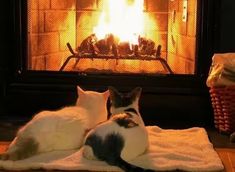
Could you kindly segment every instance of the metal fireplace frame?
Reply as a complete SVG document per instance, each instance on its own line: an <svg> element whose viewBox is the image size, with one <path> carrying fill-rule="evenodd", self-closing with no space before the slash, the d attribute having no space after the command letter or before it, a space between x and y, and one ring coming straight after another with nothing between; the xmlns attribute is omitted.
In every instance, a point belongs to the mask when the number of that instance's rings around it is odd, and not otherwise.
<svg viewBox="0 0 235 172"><path fill-rule="evenodd" d="M216 48L218 36L218 24L219 13L217 12L220 6L220 1L210 0L199 0L198 22L197 39L197 54L195 75L169 74L149 75L125 74L112 74L111 76L107 74L87 74L74 72L46 71L33 71L27 70L27 0L9 0L8 6L10 10L8 13L10 18L9 29L11 33L8 38L10 41L7 54L11 56L11 59L4 58L7 62L6 79L6 83L4 89L4 94L6 106L6 110L17 116L25 115L27 118L41 109L54 109L69 104L73 103L77 96L75 92L75 85L80 84L83 88L101 91L106 89L110 85L117 87L121 91L126 91L136 86L143 86L143 100L149 101L142 104L143 109L149 109L155 113L155 108L153 102L159 103L162 108L159 112L164 111L164 107L171 106L179 108L179 113L186 114L187 110L182 110L185 106L177 103L179 96L185 102L192 99L192 107L187 108L199 108L203 107L207 109L201 109L201 113L207 112L211 112L208 95L207 88L205 84L212 56ZM36 103L29 109L23 108L23 104L32 101ZM171 118L170 113L176 109L171 110L165 114L165 118ZM210 119L208 116L197 116L196 118ZM200 113L200 110L196 110L194 113ZM163 96L167 100L161 99ZM24 100L20 101L21 97ZM10 50L13 52L9 54ZM198 107L196 104L199 102Z"/></svg>

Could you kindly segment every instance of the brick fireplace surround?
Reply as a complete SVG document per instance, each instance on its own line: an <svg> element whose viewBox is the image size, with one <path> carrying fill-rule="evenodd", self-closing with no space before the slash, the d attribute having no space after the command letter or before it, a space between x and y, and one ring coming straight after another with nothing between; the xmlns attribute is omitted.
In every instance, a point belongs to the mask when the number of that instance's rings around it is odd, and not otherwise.
<svg viewBox="0 0 235 172"><path fill-rule="evenodd" d="M92 29L97 23L98 18L102 9L102 5L106 0L39 0L32 0L28 2L29 14L29 26L28 30L29 46L29 53L30 57L28 61L28 68L34 70L53 70L58 71L63 63L70 54L66 45L67 41L75 48L88 36L92 33ZM144 0L144 13L146 20L146 35L154 41L158 45L162 45L162 55L175 73L182 74L193 74L195 70L196 33L197 7L197 1L193 0L188 0L188 9L187 22L182 21L183 0ZM115 69L117 72L124 69L128 71L128 62L124 60L120 62L119 66L115 66L115 60L110 60L106 61L85 59L87 60L80 60L79 69L74 69L81 71L94 67L101 70ZM147 71L145 70L151 68L151 64L143 61L141 62L135 62L139 69L133 69L133 72L145 72L155 73L159 71L153 70ZM73 63L71 62L69 67L65 70L73 70L71 67ZM160 64L153 62L155 66Z"/></svg>

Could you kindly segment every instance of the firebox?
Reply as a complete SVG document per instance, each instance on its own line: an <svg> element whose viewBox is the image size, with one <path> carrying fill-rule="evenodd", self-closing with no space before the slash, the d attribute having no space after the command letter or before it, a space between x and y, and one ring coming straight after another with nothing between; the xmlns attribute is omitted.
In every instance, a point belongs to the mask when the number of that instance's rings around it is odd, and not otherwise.
<svg viewBox="0 0 235 172"><path fill-rule="evenodd" d="M28 0L27 3L28 26L27 35L28 42L27 47L27 69L39 71L75 71L81 73L131 74L195 74L196 68L197 55L196 50L197 46L198 0L92 0L66 0L62 1L56 0Z"/></svg>

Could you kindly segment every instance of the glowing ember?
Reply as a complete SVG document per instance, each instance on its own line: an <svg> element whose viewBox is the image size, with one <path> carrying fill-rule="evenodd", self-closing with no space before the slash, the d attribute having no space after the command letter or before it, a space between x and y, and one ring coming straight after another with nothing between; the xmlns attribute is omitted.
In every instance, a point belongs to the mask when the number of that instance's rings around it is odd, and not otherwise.
<svg viewBox="0 0 235 172"><path fill-rule="evenodd" d="M144 16L143 14L144 0L108 0L106 5L105 3L103 9L103 10L97 25L94 29L93 31L99 39L103 39L106 35L111 33L119 38L120 42L128 42L132 44L138 44L138 36L139 36L143 35L144 29Z"/></svg>

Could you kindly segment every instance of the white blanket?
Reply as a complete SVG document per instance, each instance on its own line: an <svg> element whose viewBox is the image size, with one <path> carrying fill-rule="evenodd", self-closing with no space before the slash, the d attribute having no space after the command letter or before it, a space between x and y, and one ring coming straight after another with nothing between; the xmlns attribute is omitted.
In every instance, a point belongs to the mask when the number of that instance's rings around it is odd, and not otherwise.
<svg viewBox="0 0 235 172"><path fill-rule="evenodd" d="M148 126L147 129L149 134L150 146L148 151L144 154L134 159L130 163L149 169L165 171L178 169L188 171L218 171L224 168L220 159L209 140L206 131L202 128L192 128L181 130L172 130L162 129L156 126ZM59 170L81 170L104 171L123 171L116 167L107 165L105 162L99 161L93 161L82 158L82 149L79 150L61 151L56 151L37 155L27 159L18 161L0 161L0 168L8 170L23 170L36 169Z"/></svg>

